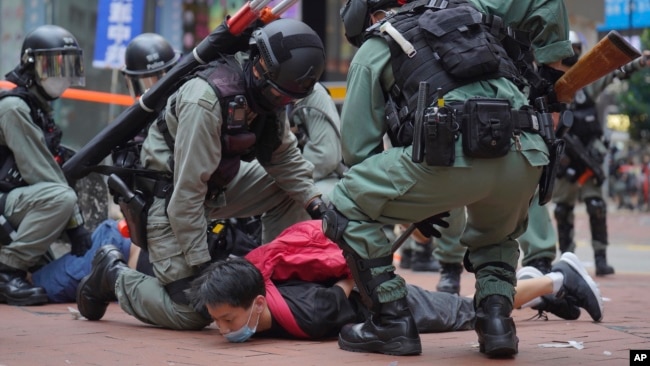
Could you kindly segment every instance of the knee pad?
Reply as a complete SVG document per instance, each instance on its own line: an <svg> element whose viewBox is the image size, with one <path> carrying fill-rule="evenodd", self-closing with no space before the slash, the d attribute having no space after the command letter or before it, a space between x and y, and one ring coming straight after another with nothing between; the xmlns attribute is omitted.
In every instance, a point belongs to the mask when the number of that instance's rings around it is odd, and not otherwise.
<svg viewBox="0 0 650 366"><path fill-rule="evenodd" d="M574 206L560 203L558 203L555 208L554 211L554 215L557 221L564 222L568 221L568 220L570 216L573 212Z"/></svg>
<svg viewBox="0 0 650 366"><path fill-rule="evenodd" d="M586 207L588 215L595 218L601 219L606 217L606 204L601 198L597 197L590 197L585 200Z"/></svg>

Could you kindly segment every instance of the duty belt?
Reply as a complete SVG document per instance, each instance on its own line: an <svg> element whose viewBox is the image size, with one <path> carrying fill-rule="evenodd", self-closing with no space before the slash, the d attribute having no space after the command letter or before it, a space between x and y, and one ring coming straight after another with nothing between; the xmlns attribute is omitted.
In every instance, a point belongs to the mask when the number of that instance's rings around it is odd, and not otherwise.
<svg viewBox="0 0 650 366"><path fill-rule="evenodd" d="M515 132L520 131L531 132L541 134L541 128L537 114L532 108L524 107L521 109L511 109L510 112L511 117L514 127ZM464 112L463 110L464 106L463 102L456 103L456 102L444 104L454 109L457 118L463 116Z"/></svg>
<svg viewBox="0 0 650 366"><path fill-rule="evenodd" d="M167 198L168 193L173 187L172 182L141 176L136 176L135 180L136 182L136 187L146 193L158 198Z"/></svg>

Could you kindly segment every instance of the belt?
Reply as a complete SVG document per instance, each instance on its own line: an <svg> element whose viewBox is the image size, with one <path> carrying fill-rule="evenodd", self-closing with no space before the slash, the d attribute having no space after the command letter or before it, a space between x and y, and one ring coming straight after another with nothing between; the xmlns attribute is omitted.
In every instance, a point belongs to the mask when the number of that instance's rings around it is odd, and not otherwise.
<svg viewBox="0 0 650 366"><path fill-rule="evenodd" d="M141 189L145 192L150 194L158 198L167 198L168 192L173 188L173 184L169 181L150 178L139 175L135 177L136 185L139 189Z"/></svg>
<svg viewBox="0 0 650 366"><path fill-rule="evenodd" d="M531 110L521 109L518 110L514 109L511 112L512 120L514 125L515 131L519 130L529 132L540 133L541 129L537 113Z"/></svg>
<svg viewBox="0 0 650 366"><path fill-rule="evenodd" d="M541 133L541 128L537 114L538 113L528 107L524 107L521 109L511 109L510 113L515 132L521 131L537 133ZM457 115L463 115L464 102L451 102L453 103L444 104L454 109Z"/></svg>

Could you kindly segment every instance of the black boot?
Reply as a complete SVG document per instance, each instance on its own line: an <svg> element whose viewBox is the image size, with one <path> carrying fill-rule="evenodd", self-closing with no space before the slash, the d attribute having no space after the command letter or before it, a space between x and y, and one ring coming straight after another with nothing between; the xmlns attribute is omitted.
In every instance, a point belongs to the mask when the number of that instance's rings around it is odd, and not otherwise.
<svg viewBox="0 0 650 366"><path fill-rule="evenodd" d="M401 253L401 257L399 265L400 268L405 269L410 269L412 265L413 253L414 252L410 249L402 249Z"/></svg>
<svg viewBox="0 0 650 366"><path fill-rule="evenodd" d="M92 270L90 274L84 277L78 285L76 298L79 311L85 317L89 320L98 320L102 318L105 313L109 303L117 300L115 293L115 284L118 276L121 271L128 267L120 249L112 245L105 245L100 248L95 255L92 262Z"/></svg>
<svg viewBox="0 0 650 366"><path fill-rule="evenodd" d="M459 263L448 263L440 262L441 266L441 273L439 282L436 288L437 292L445 292L455 294L459 294L460 288L460 276L463 270L463 266Z"/></svg>
<svg viewBox="0 0 650 366"><path fill-rule="evenodd" d="M31 285L26 279L27 272L0 263L0 303L6 303L9 305L23 306L36 305L40 305L48 302L47 294L43 288Z"/></svg>
<svg viewBox="0 0 650 366"><path fill-rule="evenodd" d="M370 315L364 323L345 325L340 331L338 343L341 349L356 352L369 352L393 355L416 355L422 352L420 339L413 316L408 306L406 297L392 302L381 304L378 312Z"/></svg>
<svg viewBox="0 0 650 366"><path fill-rule="evenodd" d="M606 250L599 250L595 252L595 258L596 276L603 276L616 273L612 266L608 265L607 261Z"/></svg>
<svg viewBox="0 0 650 366"><path fill-rule="evenodd" d="M480 351L490 357L507 357L518 353L518 339L514 321L511 316L512 309L512 305L505 296L497 295L491 295L483 299L476 311L476 320L475 329L478 336Z"/></svg>
<svg viewBox="0 0 650 366"><path fill-rule="evenodd" d="M436 272L440 271L441 267L438 261L433 255L433 251L434 247L432 241L429 241L427 244L416 243L417 246L422 246L422 250L418 251L413 251L412 257L411 266L412 271L417 272Z"/></svg>

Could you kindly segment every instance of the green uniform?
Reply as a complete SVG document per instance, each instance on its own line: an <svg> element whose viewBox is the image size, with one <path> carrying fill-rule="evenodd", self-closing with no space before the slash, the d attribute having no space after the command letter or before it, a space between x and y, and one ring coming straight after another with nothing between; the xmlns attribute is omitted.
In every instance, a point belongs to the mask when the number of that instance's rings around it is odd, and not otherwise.
<svg viewBox="0 0 650 366"><path fill-rule="evenodd" d="M47 251L50 246L61 234L73 216L79 213L76 193L68 184L62 170L45 143L43 130L33 122L28 104L19 97L10 96L0 99L0 145L8 147L13 153L17 167L27 185L15 188L8 192L0 192L6 199L3 215L17 232L16 239L8 245L0 247L0 263L18 269L26 271L37 263ZM48 103L34 92L45 112L52 113L51 108Z"/></svg>
<svg viewBox="0 0 650 366"><path fill-rule="evenodd" d="M466 212L464 207L462 208L457 208L450 211L450 216L445 221L449 222L449 227L441 230L442 237L435 239L436 247L433 252L434 257L441 263L462 263L466 248L459 243L466 224Z"/></svg>
<svg viewBox="0 0 650 366"><path fill-rule="evenodd" d="M328 92L322 84L316 83L313 92L306 97L296 101L293 110L292 127L295 123L299 135L304 134L304 143L301 147L304 158L314 165L313 178L318 189L326 197L339 179L342 172L342 158L340 144L340 116L335 104Z"/></svg>
<svg viewBox="0 0 650 366"><path fill-rule="evenodd" d="M523 252L523 257L522 262L524 266L531 261L544 258L549 259L551 263L556 258L556 251L557 235L548 210L548 206L540 206L538 202L538 192L536 192L528 211L528 226L526 232L517 239Z"/></svg>
<svg viewBox="0 0 650 366"><path fill-rule="evenodd" d="M465 158L460 140L455 145L456 158L453 167L440 167L411 162L411 146L392 148L376 154L387 129L384 112L386 93L394 82L387 43L383 39L371 38L363 43L351 63L347 81L347 92L342 112L342 144L344 160L351 168L333 190L331 200L338 210L350 220L341 238L363 258L378 258L391 256L391 246L381 229L384 224L418 222L434 214L467 205L468 220L460 242L470 250L469 259L475 268L481 268L476 274L476 304L488 295L497 294L512 300L514 296L515 272L519 255L517 239L525 230L528 206L536 188L543 166L548 163L548 150L541 137L531 133L522 133L519 149L514 143L506 156L494 159ZM541 63L556 61L573 54L568 40L567 17L561 1L472 1L480 11L501 16L506 24L531 32L536 59ZM473 97L507 98L515 109L527 104L527 97L510 81L503 78L471 83L445 94L445 102L461 102ZM403 278L397 276L378 285L376 291L380 303L390 302L405 297L406 289ZM373 275L394 271L393 265L373 268ZM509 265L511 270L491 265L496 261Z"/></svg>
<svg viewBox="0 0 650 366"><path fill-rule="evenodd" d="M172 329L201 329L212 321L195 312L191 306L173 300L163 286L176 281L190 278L197 274L197 267L209 261L206 228L211 219L262 215L264 242L268 242L291 224L310 218L304 208L310 199L320 194L313 184L312 175L313 165L303 158L287 122L282 131L281 145L273 152L269 163L263 167L255 160L250 163L243 163L235 177L218 196L205 199L208 192L207 180L219 165L222 155L222 111L215 92L207 82L200 78L194 78L182 85L177 92L168 99L165 115L170 134L175 139L174 152L170 150L161 132L153 124L143 145L141 160L146 168L170 172L169 159L174 161L173 177L174 189L166 209L164 199L156 198L149 212L147 229L149 256L156 278L150 277L126 268L119 276L116 285L116 295L123 310L144 322ZM175 117L170 111L175 98Z"/></svg>

